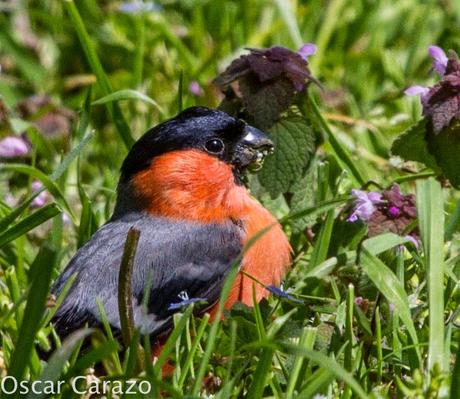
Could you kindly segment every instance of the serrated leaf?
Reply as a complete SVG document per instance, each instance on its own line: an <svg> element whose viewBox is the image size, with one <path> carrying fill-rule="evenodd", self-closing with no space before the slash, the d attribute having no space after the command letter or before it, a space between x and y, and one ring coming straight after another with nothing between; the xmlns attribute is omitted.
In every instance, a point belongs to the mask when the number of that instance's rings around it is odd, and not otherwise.
<svg viewBox="0 0 460 399"><path fill-rule="evenodd" d="M427 139L426 128L427 123L426 119L422 119L410 127L393 142L391 149L391 153L402 158L407 161L413 161L422 163L435 170L438 169L434 156L429 152Z"/></svg>
<svg viewBox="0 0 460 399"><path fill-rule="evenodd" d="M458 173L460 169L460 159L459 155L460 151L460 122L451 124L448 128L443 129L438 135L433 133L428 136L428 147L430 151L434 156L443 173L449 180L452 185L457 188L460 188L460 174Z"/></svg>
<svg viewBox="0 0 460 399"><path fill-rule="evenodd" d="M423 110L423 114L429 118L431 122L430 130L437 134L450 125L458 117L460 108L460 97L459 93L460 81L460 62L457 55L451 53L447 64L445 72L442 77L442 80L429 89L428 93L422 97Z"/></svg>
<svg viewBox="0 0 460 399"><path fill-rule="evenodd" d="M257 127L263 130L269 129L291 105L295 97L296 92L302 92L309 82L317 82L310 73L308 66L308 61L297 52L278 46L266 49L248 49L250 53L242 56L231 63L229 67L213 81L221 89L225 96L220 108L232 114L237 114L244 110L247 120ZM230 86L233 82L238 82L239 89Z"/></svg>
<svg viewBox="0 0 460 399"><path fill-rule="evenodd" d="M291 186L290 190L293 194L290 203L290 215L294 215L299 212L313 206L315 202L316 184L316 168L310 168L302 179L296 182ZM316 222L317 215L306 215L300 218L294 218L291 223L292 228L294 233L299 233Z"/></svg>
<svg viewBox="0 0 460 399"><path fill-rule="evenodd" d="M243 96L242 101L248 112L254 119L254 125L264 130L270 128L279 119L281 114L287 110L294 96L294 88L291 82L286 78L280 78L276 80L272 80L267 82L257 82L254 77L248 76L240 80L240 89Z"/></svg>
<svg viewBox="0 0 460 399"><path fill-rule="evenodd" d="M307 120L299 116L291 116L277 122L270 130L269 134L275 146L275 152L273 156L267 158L263 168L259 175L260 182L268 191L273 199L282 193L288 192L292 184L301 179L314 154L316 138L314 130Z"/></svg>

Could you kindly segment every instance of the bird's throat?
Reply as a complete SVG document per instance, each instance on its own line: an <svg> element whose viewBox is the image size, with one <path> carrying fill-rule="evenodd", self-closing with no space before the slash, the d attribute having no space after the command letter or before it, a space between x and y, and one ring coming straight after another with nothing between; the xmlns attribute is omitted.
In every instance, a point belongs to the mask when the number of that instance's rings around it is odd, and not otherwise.
<svg viewBox="0 0 460 399"><path fill-rule="evenodd" d="M142 203L142 208L152 215L206 223L218 223L233 219L243 212L247 202L253 200L244 186L236 184L231 166L216 158L198 150L168 152L156 158L152 162L150 168L140 172L134 177L132 183L136 200Z"/></svg>

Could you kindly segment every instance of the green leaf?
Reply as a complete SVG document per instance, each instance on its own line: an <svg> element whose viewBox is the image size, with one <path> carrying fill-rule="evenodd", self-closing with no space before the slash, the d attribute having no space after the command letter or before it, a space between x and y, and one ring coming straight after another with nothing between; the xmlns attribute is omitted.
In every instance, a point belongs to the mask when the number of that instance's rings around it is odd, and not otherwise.
<svg viewBox="0 0 460 399"><path fill-rule="evenodd" d="M282 0L275 0L275 3L279 11L281 18L283 22L287 28L290 36L293 43L296 47L300 47L304 43L297 21L295 13L295 8L293 3Z"/></svg>
<svg viewBox="0 0 460 399"><path fill-rule="evenodd" d="M80 342L94 331L93 329L83 329L76 331L67 337L60 348L55 351L50 358L47 364L40 375L36 380L45 381L56 382L62 374L67 361L68 361L74 350ZM47 395L43 392L39 393L30 392L26 399L39 399L43 398Z"/></svg>
<svg viewBox="0 0 460 399"><path fill-rule="evenodd" d="M51 180L55 181L60 178L67 169L71 163L80 153L84 147L89 141L92 137L92 133L88 133L80 142L79 144L66 155L62 162L58 167L49 177ZM16 208L9 213L0 220L0 231L3 231L5 229L27 209L35 197L37 197L44 188L32 194L26 199Z"/></svg>
<svg viewBox="0 0 460 399"><path fill-rule="evenodd" d="M8 29L6 28L6 24L4 21L4 28L0 30L0 40L2 51L5 54L14 59L16 67L20 70L22 75L37 88L43 87L43 83L46 79L48 75L47 70L37 59L32 56L30 51L25 47L21 47L15 42L11 36L12 32L8 33Z"/></svg>
<svg viewBox="0 0 460 399"><path fill-rule="evenodd" d="M321 353L313 351L291 344L281 344L281 347L289 353L293 353L306 358L317 364L323 369L327 370L335 375L339 379L348 384L355 393L357 397L364 399L370 398L363 389L350 373L345 370L336 360Z"/></svg>
<svg viewBox="0 0 460 399"><path fill-rule="evenodd" d="M281 77L262 83L255 76L249 75L239 79L239 85L242 95L242 100L245 108L251 117L254 118L253 125L265 131L270 129L279 118L282 113L286 112L292 102L295 95L295 91L292 83L286 78Z"/></svg>
<svg viewBox="0 0 460 399"><path fill-rule="evenodd" d="M1 247L12 241L48 220L61 213L60 209L57 205L53 203L45 206L32 214L23 219L19 222L11 227L6 231L0 234L0 247Z"/></svg>
<svg viewBox="0 0 460 399"><path fill-rule="evenodd" d="M313 127L309 124L307 120L299 116L290 116L276 123L270 130L270 137L274 143L275 147L275 153L266 159L264 166L259 175L260 182L269 192L272 197L275 198L282 193L288 192L291 185L301 179L310 162L315 151L316 136Z"/></svg>
<svg viewBox="0 0 460 399"><path fill-rule="evenodd" d="M334 208L328 212L328 213L323 224L322 225L311 256L310 263L310 270L315 270L316 266L322 263L326 260L331 240L332 233L334 225L335 215Z"/></svg>
<svg viewBox="0 0 460 399"><path fill-rule="evenodd" d="M428 366L431 370L437 364L441 370L443 366L444 348L444 279L444 220L443 197L440 183L433 178L417 182L417 208L420 232L424 250L427 279L429 302L429 341Z"/></svg>
<svg viewBox="0 0 460 399"><path fill-rule="evenodd" d="M88 132L82 139L64 158L61 163L56 169L49 177L55 181L59 179L67 169L76 157L80 154L82 150L93 136L92 132Z"/></svg>
<svg viewBox="0 0 460 399"><path fill-rule="evenodd" d="M430 133L428 137L428 146L430 151L434 156L438 165L442 170L443 174L447 177L452 185L458 189L460 186L460 159L459 155L460 151L460 123L457 122L444 129L438 134Z"/></svg>
<svg viewBox="0 0 460 399"><path fill-rule="evenodd" d="M29 165L12 163L10 164L0 164L0 171L6 171L25 174L31 177L40 181L46 189L50 192L61 207L65 209L72 218L75 219L74 214L64 195L55 180L54 181L43 172Z"/></svg>
<svg viewBox="0 0 460 399"><path fill-rule="evenodd" d="M293 194L290 201L290 215L294 215L299 212L304 210L309 207L313 207L315 202L315 191L317 176L316 168L312 167L303 178L291 186L290 190ZM292 219L291 224L294 233L299 233L303 231L308 227L310 227L316 222L316 215L306 215L306 216Z"/></svg>
<svg viewBox="0 0 460 399"><path fill-rule="evenodd" d="M259 358L257 367L253 375L253 381L248 390L247 397L249 399L257 399L263 397L263 392L265 388L270 372L272 365L272 360L275 350L271 348L264 348Z"/></svg>
<svg viewBox="0 0 460 399"><path fill-rule="evenodd" d="M407 240L392 233L388 233L365 240L362 245L362 251L360 255L360 263L364 271L369 277L377 288L385 297L389 303L393 304L401 319L405 325L414 344L419 361L421 361L418 339L410 309L408 297L400 281L388 266L383 263L376 255L401 244L405 243Z"/></svg>
<svg viewBox="0 0 460 399"><path fill-rule="evenodd" d="M284 223L288 221L308 216L315 217L323 213L335 208L340 205L348 201L351 197L342 197L331 200L324 201L319 203L312 207L307 208L289 215L285 217L281 220L281 223Z"/></svg>
<svg viewBox="0 0 460 399"><path fill-rule="evenodd" d="M398 156L407 161L414 161L422 163L435 170L439 169L437 165L436 160L430 152L428 148L428 143L426 137L426 128L427 120L422 119L409 128L394 141L391 148L391 153L396 156Z"/></svg>
<svg viewBox="0 0 460 399"><path fill-rule="evenodd" d="M111 102L125 100L137 100L142 101L149 104L153 106L164 116L164 111L158 103L154 100L148 96L138 91L129 89L123 89L125 90L120 90L112 93L92 102L93 105L97 105L104 104Z"/></svg>
<svg viewBox="0 0 460 399"><path fill-rule="evenodd" d="M346 146L343 145L339 139L338 139L319 109L319 108L312 96L310 96L306 102L302 105L301 110L304 115L310 115L315 116L313 120L317 121L319 127L320 127L326 142L328 142L332 148L341 166L348 170L355 181L355 183L361 186L365 185L367 178L363 172L353 160Z"/></svg>
<svg viewBox="0 0 460 399"><path fill-rule="evenodd" d="M456 399L458 394L460 391L460 346L459 344L456 355L456 359L453 371L451 375L452 375L451 390L450 395L450 399Z"/></svg>
<svg viewBox="0 0 460 399"><path fill-rule="evenodd" d="M45 309L47 296L50 288L52 274L56 258L56 253L52 250L44 246L41 249L34 263L34 268L36 268L35 277L32 282L29 293L22 323L19 330L18 338L9 368L9 375L13 376L19 381L24 377L26 369L29 364L36 337Z"/></svg>
<svg viewBox="0 0 460 399"><path fill-rule="evenodd" d="M111 94L113 91L108 78L104 70L101 62L98 56L93 42L86 29L85 25L75 4L72 0L68 0L63 3L70 18L72 25L75 29L84 52L88 62L94 74L96 75L98 83L103 93L107 95ZM111 116L119 135L128 150L135 143L131 133L131 130L120 108L117 103L107 103L106 105L107 109Z"/></svg>
<svg viewBox="0 0 460 399"><path fill-rule="evenodd" d="M324 368L317 369L305 383L304 386L305 388L295 397L298 399L310 399L314 397L318 393L322 390L325 390L328 385L334 380L334 374L330 371Z"/></svg>

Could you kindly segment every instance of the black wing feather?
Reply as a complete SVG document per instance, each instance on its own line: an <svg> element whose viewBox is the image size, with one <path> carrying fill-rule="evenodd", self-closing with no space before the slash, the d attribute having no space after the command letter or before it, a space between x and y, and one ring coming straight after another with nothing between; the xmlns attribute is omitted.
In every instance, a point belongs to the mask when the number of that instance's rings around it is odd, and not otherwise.
<svg viewBox="0 0 460 399"><path fill-rule="evenodd" d="M120 328L117 293L118 287L118 276L125 240L130 226L139 229L141 233L135 259L132 284L135 326L144 334L158 335L170 329L173 311L168 310L169 304L180 301L177 295L185 290L190 298L197 297L206 298L209 305L217 301L225 278L231 266L241 252L241 229L233 223L219 224L205 224L152 217L141 213L132 213L109 222L99 229L87 244L80 249L53 286L52 292L58 296L66 282L72 275L77 274L76 280L53 319L59 334L64 336L87 323L91 326L99 326L101 321L96 299L100 300L110 323L115 330ZM144 295L148 295L147 313L142 305ZM151 287L150 292L146 293L146 286Z"/></svg>

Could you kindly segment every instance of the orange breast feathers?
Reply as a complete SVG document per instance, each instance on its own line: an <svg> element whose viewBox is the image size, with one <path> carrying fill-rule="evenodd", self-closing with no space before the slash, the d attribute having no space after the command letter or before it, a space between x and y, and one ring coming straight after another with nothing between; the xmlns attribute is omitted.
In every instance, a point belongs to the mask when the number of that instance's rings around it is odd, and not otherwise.
<svg viewBox="0 0 460 399"><path fill-rule="evenodd" d="M244 186L236 184L231 166L216 158L197 150L184 150L170 152L155 158L149 168L137 174L132 181L136 196L143 201L144 207L150 214L182 220L192 220L204 223L220 223L232 220L241 224L245 232L245 236L242 241L243 246L257 233L270 226L269 230L256 240L244 256L241 269L253 276L266 285L279 285L291 262L291 247L281 227L274 217L252 196ZM253 280L240 273L234 284L226 305L228 307L238 300L248 305L253 305L252 292ZM257 301L270 294L265 288L256 283Z"/></svg>

